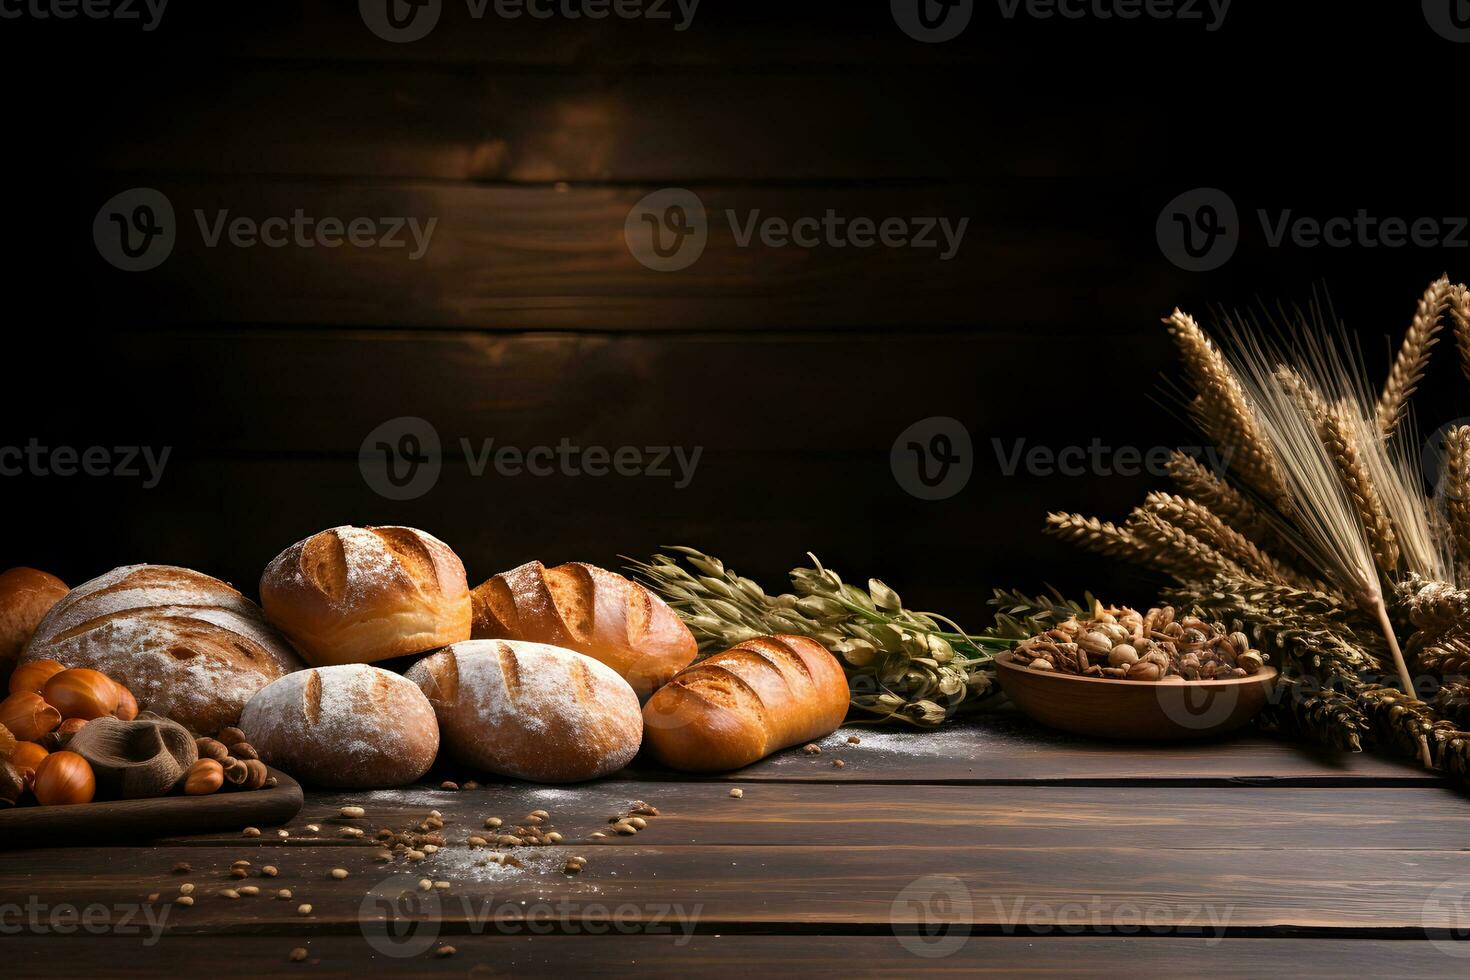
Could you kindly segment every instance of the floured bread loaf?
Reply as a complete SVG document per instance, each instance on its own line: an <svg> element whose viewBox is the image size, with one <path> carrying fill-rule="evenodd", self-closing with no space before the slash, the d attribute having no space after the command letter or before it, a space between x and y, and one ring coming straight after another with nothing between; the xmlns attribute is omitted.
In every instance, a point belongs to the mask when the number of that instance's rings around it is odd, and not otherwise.
<svg viewBox="0 0 1470 980"><path fill-rule="evenodd" d="M195 571L171 566L137 565L118 568L79 586L55 604L41 622L22 655L22 660L53 659L68 667L85 667L101 671L130 690L141 708L175 720L197 734L211 734L236 723L247 700L270 682L304 666L279 635L267 625L259 607L224 582Z"/></svg>
<svg viewBox="0 0 1470 980"><path fill-rule="evenodd" d="M513 641L471 641L459 643L418 661L406 675L424 691L438 716L444 744L461 763L479 769L539 782L574 782L602 776L621 768L639 751L643 721L635 692L613 669L589 657L547 644Z"/></svg>
<svg viewBox="0 0 1470 980"><path fill-rule="evenodd" d="M239 726L264 761L309 784L339 788L382 788L409 784L420 778L434 762L440 740L434 710L418 687L400 675L368 665L354 664L307 669L278 680L254 695L242 714Z"/></svg>
<svg viewBox="0 0 1470 980"><path fill-rule="evenodd" d="M369 662L428 651L471 637L471 601L463 563L446 544L426 532L404 527L343 527L326 530L295 544L276 557L264 571L259 590L267 619L284 633L308 662L316 666Z"/></svg>

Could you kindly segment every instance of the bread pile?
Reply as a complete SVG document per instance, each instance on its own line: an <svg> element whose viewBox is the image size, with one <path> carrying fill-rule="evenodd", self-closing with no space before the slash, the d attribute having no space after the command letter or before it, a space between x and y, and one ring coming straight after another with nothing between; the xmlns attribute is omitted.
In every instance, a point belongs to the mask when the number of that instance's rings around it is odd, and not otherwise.
<svg viewBox="0 0 1470 980"><path fill-rule="evenodd" d="M756 638L692 666L698 644L677 614L649 590L615 573L577 562L548 568L534 561L493 577L471 592L463 564L448 545L428 533L408 527L337 527L298 541L267 564L259 585L260 607L223 582L184 568L144 565L119 568L68 592L58 579L26 568L0 574L0 674L28 661L45 659L106 672L134 691L142 708L174 719L202 736L237 728L267 763L319 787L363 788L405 785L424 777L441 749L461 766L540 783L574 782L604 776L628 765L647 739L652 754L671 767L694 771L739 768L787 746L817 738L839 727L849 696L844 672L823 646L800 636Z"/></svg>

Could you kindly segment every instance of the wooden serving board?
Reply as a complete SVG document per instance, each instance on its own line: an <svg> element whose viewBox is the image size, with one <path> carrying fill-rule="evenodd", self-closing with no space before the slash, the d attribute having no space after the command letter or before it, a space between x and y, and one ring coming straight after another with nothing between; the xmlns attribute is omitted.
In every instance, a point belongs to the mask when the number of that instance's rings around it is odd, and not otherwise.
<svg viewBox="0 0 1470 980"><path fill-rule="evenodd" d="M174 795L145 799L111 801L69 806L22 806L0 812L0 849L39 845L54 846L94 845L109 841L130 840L241 829L247 826L272 826L289 820L303 807L303 789L294 779L276 769L268 770L279 782L273 789L221 792L205 796Z"/></svg>

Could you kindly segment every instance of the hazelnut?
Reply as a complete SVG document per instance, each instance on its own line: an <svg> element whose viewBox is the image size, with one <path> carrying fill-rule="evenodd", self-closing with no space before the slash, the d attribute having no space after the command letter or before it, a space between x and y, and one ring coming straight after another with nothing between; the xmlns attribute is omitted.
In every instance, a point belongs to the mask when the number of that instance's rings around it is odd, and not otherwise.
<svg viewBox="0 0 1470 980"><path fill-rule="evenodd" d="M1108 654L1114 645L1113 640L1103 633L1097 630L1092 630L1079 637L1076 642L1085 651L1092 654Z"/></svg>
<svg viewBox="0 0 1470 980"><path fill-rule="evenodd" d="M256 749L248 743L243 741L234 744L229 747L229 754L238 759L245 760L255 760L259 759L259 755Z"/></svg>
<svg viewBox="0 0 1470 980"><path fill-rule="evenodd" d="M223 763L229 756L229 750L224 744L212 738L204 737L195 741L200 757L214 760Z"/></svg>
<svg viewBox="0 0 1470 980"><path fill-rule="evenodd" d="M246 741L246 737L240 729L236 727L228 727L221 730L216 737L216 739L227 746Z"/></svg>
<svg viewBox="0 0 1470 980"><path fill-rule="evenodd" d="M184 777L184 794L193 796L210 794L219 790L224 782L223 768L220 763L212 758L201 758L193 764Z"/></svg>
<svg viewBox="0 0 1470 980"><path fill-rule="evenodd" d="M1127 667L1139 661L1140 657L1135 647L1125 643L1120 643L1112 648L1108 656L1108 662L1110 667Z"/></svg>

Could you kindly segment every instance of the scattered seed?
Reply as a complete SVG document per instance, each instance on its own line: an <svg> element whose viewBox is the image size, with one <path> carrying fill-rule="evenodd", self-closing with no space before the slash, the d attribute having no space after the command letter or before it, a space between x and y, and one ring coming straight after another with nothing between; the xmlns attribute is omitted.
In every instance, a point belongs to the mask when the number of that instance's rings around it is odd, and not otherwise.
<svg viewBox="0 0 1470 980"><path fill-rule="evenodd" d="M462 790L478 790L481 785L474 781L468 781L462 784Z"/></svg>
<svg viewBox="0 0 1470 980"><path fill-rule="evenodd" d="M861 743L860 737L856 735L849 735L846 740L848 744L857 745Z"/></svg>
<svg viewBox="0 0 1470 980"><path fill-rule="evenodd" d="M177 862L172 869L173 873L188 873L191 869L191 865L187 862Z"/></svg>
<svg viewBox="0 0 1470 980"><path fill-rule="evenodd" d="M251 861L244 859L240 859L232 862L231 867L244 867L248 868L252 865Z"/></svg>
<svg viewBox="0 0 1470 980"><path fill-rule="evenodd" d="M187 895L181 895L174 900L174 904L182 906L192 906L194 903L194 897Z"/></svg>
<svg viewBox="0 0 1470 980"><path fill-rule="evenodd" d="M455 947L448 945L437 947L434 954L436 957L445 958L455 955L458 951Z"/></svg>
<svg viewBox="0 0 1470 980"><path fill-rule="evenodd" d="M258 828L252 827L245 827L242 835L248 838L257 838L261 836L261 832Z"/></svg>
<svg viewBox="0 0 1470 980"><path fill-rule="evenodd" d="M315 833L320 832L321 828L319 824L308 824L305 829L309 832Z"/></svg>
<svg viewBox="0 0 1470 980"><path fill-rule="evenodd" d="M845 762L841 759L834 759L832 765L836 768L841 768L845 767Z"/></svg>
<svg viewBox="0 0 1470 980"><path fill-rule="evenodd" d="M729 792L729 796L733 798L743 798L743 790L739 788L732 788Z"/></svg>
<svg viewBox="0 0 1470 980"><path fill-rule="evenodd" d="M429 818L437 819L442 818L442 813L436 809L430 811L428 815Z"/></svg>
<svg viewBox="0 0 1470 980"><path fill-rule="evenodd" d="M629 818L627 822L636 829L639 830L645 829L648 825L646 820L641 817L634 816Z"/></svg>
<svg viewBox="0 0 1470 980"><path fill-rule="evenodd" d="M365 817L365 809L359 806L344 806L339 809L339 815L344 818L353 819Z"/></svg>
<svg viewBox="0 0 1470 980"><path fill-rule="evenodd" d="M279 873L277 867L270 865L262 866L261 873L262 875L268 877L276 877Z"/></svg>
<svg viewBox="0 0 1470 980"><path fill-rule="evenodd" d="M647 817L651 816L656 817L660 815L659 811L652 805L640 802L632 809L632 813Z"/></svg>
<svg viewBox="0 0 1470 980"><path fill-rule="evenodd" d="M147 900L150 904L158 901L160 897L160 893L154 892L149 894Z"/></svg>
<svg viewBox="0 0 1470 980"><path fill-rule="evenodd" d="M238 890L240 895L252 897L259 895L260 889L256 886L251 885L242 887Z"/></svg>
<svg viewBox="0 0 1470 980"><path fill-rule="evenodd" d="M360 838L364 836L364 831L359 828L353 827L344 827L341 831L341 836L349 838Z"/></svg>
<svg viewBox="0 0 1470 980"><path fill-rule="evenodd" d="M377 852L374 856L375 861L382 863L391 862L393 857L392 852L385 850Z"/></svg>
<svg viewBox="0 0 1470 980"><path fill-rule="evenodd" d="M445 890L450 888L451 886L450 882L441 880L433 882L433 888L440 890Z"/></svg>
<svg viewBox="0 0 1470 980"><path fill-rule="evenodd" d="M289 838L289 831L285 829L277 830L277 836L282 839L285 839Z"/></svg>
<svg viewBox="0 0 1470 980"><path fill-rule="evenodd" d="M297 947L291 950L289 954L289 959L294 962L300 962L305 960L308 956L308 952L305 948Z"/></svg>
<svg viewBox="0 0 1470 980"><path fill-rule="evenodd" d="M542 818L533 814L526 817L525 820L526 825L531 826L535 826L542 823Z"/></svg>
<svg viewBox="0 0 1470 980"><path fill-rule="evenodd" d="M238 866L231 869L231 876L237 879L243 879L249 876L248 868Z"/></svg>
<svg viewBox="0 0 1470 980"><path fill-rule="evenodd" d="M814 743L809 743L803 747L804 754L813 756L821 754L822 751L820 747Z"/></svg>
<svg viewBox="0 0 1470 980"><path fill-rule="evenodd" d="M552 844L557 844L562 842L564 838L559 832L552 832L546 835L546 840Z"/></svg>
<svg viewBox="0 0 1470 980"><path fill-rule="evenodd" d="M604 839L608 836L604 833L599 831L600 832L595 832L590 835L590 839Z"/></svg>
<svg viewBox="0 0 1470 980"><path fill-rule="evenodd" d="M277 893L277 899L286 900L293 898L293 892L289 889L280 889Z"/></svg>
<svg viewBox="0 0 1470 980"><path fill-rule="evenodd" d="M238 899L240 896L239 892L234 889L227 888L220 891L219 895L227 899Z"/></svg>
<svg viewBox="0 0 1470 980"><path fill-rule="evenodd" d="M544 820L549 819L550 815L549 812L543 809L539 809L531 812L528 816L538 818Z"/></svg>
<svg viewBox="0 0 1470 980"><path fill-rule="evenodd" d="M421 879L418 883L419 890L428 891L433 888L433 882L429 879Z"/></svg>
<svg viewBox="0 0 1470 980"><path fill-rule="evenodd" d="M454 791L459 790L459 785L452 781L446 780L441 783L440 788L441 790Z"/></svg>
<svg viewBox="0 0 1470 980"><path fill-rule="evenodd" d="M575 874L580 873L583 869L583 865L579 864L569 859L565 864L563 869L566 874Z"/></svg>
<svg viewBox="0 0 1470 980"><path fill-rule="evenodd" d="M349 873L346 869L340 868L333 868L330 873L331 877L338 880L346 879L349 875Z"/></svg>
<svg viewBox="0 0 1470 980"><path fill-rule="evenodd" d="M626 822L621 822L614 825L612 829L617 833L623 835L632 835L638 832L637 828Z"/></svg>
<svg viewBox="0 0 1470 980"><path fill-rule="evenodd" d="M193 883L186 882L181 884L179 887L180 894L189 895L193 893L195 888Z"/></svg>
<svg viewBox="0 0 1470 980"><path fill-rule="evenodd" d="M416 862L425 860L426 856L422 851L409 849L406 853L406 856L408 860Z"/></svg>
<svg viewBox="0 0 1470 980"><path fill-rule="evenodd" d="M297 909L297 913L304 916L309 916L312 912L312 904L300 904Z"/></svg>
<svg viewBox="0 0 1470 980"><path fill-rule="evenodd" d="M503 822L499 817L489 817L484 822L484 826L489 829L495 829L501 827Z"/></svg>

